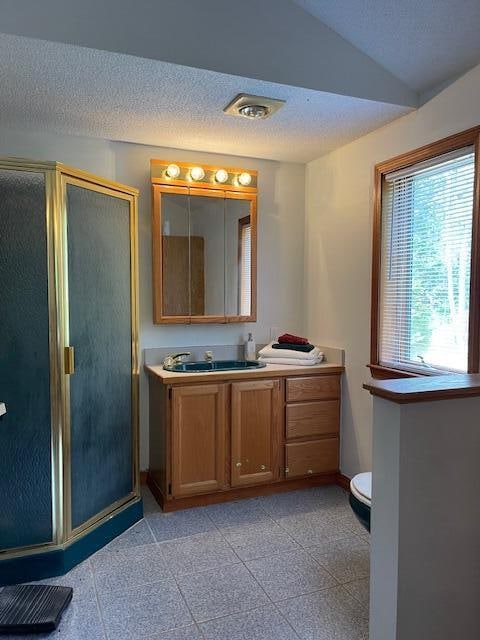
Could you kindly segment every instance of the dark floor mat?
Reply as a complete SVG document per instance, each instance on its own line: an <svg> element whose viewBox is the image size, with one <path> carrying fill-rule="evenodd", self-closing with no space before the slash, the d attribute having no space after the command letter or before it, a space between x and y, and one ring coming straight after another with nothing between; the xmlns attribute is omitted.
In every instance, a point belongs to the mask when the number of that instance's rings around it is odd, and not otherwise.
<svg viewBox="0 0 480 640"><path fill-rule="evenodd" d="M17 635L49 632L57 628L63 613L72 599L73 589L69 587L42 585L19 585L4 587L0 592L0 635L13 634Z"/></svg>

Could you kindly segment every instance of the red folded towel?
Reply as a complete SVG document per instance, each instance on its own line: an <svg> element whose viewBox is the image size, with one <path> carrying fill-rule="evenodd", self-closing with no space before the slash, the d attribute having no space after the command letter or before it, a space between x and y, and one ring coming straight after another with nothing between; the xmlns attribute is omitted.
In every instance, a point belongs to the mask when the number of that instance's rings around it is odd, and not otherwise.
<svg viewBox="0 0 480 640"><path fill-rule="evenodd" d="M306 338L301 337L286 333L278 337L278 342L281 343L288 343L300 345L305 345L309 344L309 340Z"/></svg>

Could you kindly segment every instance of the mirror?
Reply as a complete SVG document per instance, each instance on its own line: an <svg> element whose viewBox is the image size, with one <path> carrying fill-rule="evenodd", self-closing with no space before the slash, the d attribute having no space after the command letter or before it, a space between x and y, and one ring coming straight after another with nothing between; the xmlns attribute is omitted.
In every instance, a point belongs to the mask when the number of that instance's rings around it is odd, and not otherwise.
<svg viewBox="0 0 480 640"><path fill-rule="evenodd" d="M221 317L225 315L225 228L224 219L225 203L224 198L214 194L202 195L195 195L189 194L190 220L190 237L192 290L192 304L190 315L198 315L214 317ZM194 277L197 283L203 282L202 302L200 302L200 287L195 286ZM203 312L197 313L193 303L194 299ZM165 272L164 276L168 279L169 274ZM196 255L195 265L194 259Z"/></svg>
<svg viewBox="0 0 480 640"><path fill-rule="evenodd" d="M175 184L166 183L165 168L160 179L155 180L152 171L153 193L153 279L154 323L253 322L256 318L256 186L240 191L242 186L231 177L232 185L219 185L206 178L203 184L192 186L182 186L190 181L174 178ZM242 170L224 170L229 176Z"/></svg>
<svg viewBox="0 0 480 640"><path fill-rule="evenodd" d="M225 312L227 316L250 316L252 303L252 272L252 244L250 204L247 200L226 198L225 203L225 290L226 297L225 302Z"/></svg>

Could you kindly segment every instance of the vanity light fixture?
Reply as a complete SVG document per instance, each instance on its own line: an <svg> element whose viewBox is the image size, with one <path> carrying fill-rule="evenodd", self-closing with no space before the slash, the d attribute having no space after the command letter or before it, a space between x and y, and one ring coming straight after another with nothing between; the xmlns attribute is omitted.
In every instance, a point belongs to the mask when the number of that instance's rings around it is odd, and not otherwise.
<svg viewBox="0 0 480 640"><path fill-rule="evenodd" d="M169 164L166 169L166 174L169 178L174 179L178 178L180 174L180 168L178 165L174 164Z"/></svg>
<svg viewBox="0 0 480 640"><path fill-rule="evenodd" d="M249 186L252 180L252 176L247 172L242 172L238 177L238 181L240 185L245 186Z"/></svg>
<svg viewBox="0 0 480 640"><path fill-rule="evenodd" d="M215 178L216 182L221 183L225 183L228 179L228 173L227 171L223 169L218 169L215 174Z"/></svg>
<svg viewBox="0 0 480 640"><path fill-rule="evenodd" d="M238 94L231 103L224 108L224 112L230 115L239 116L253 120L260 120L269 117L285 104L284 100L258 96L247 94Z"/></svg>
<svg viewBox="0 0 480 640"><path fill-rule="evenodd" d="M203 168L199 166L194 166L190 171L190 177L195 181L201 181L205 176L205 172Z"/></svg>

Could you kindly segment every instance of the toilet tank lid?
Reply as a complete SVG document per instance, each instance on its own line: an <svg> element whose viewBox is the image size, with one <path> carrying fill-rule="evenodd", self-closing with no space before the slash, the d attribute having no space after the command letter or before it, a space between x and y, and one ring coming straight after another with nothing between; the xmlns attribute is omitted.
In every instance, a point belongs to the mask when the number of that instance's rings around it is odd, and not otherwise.
<svg viewBox="0 0 480 640"><path fill-rule="evenodd" d="M357 475L353 477L351 481L350 486L351 491L355 497L361 501L369 506L371 505L372 487L372 472L364 472Z"/></svg>

